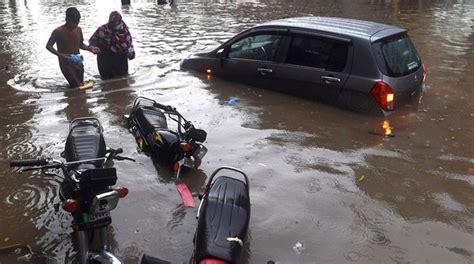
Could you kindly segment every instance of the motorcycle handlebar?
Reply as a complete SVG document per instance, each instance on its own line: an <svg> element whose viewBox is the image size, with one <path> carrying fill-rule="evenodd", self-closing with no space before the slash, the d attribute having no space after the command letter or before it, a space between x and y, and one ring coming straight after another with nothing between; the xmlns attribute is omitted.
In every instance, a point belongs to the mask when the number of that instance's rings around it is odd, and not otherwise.
<svg viewBox="0 0 474 264"><path fill-rule="evenodd" d="M32 166L43 166L48 164L48 160L45 158L38 158L38 159L20 160L11 160L10 163L10 167L15 167Z"/></svg>
<svg viewBox="0 0 474 264"><path fill-rule="evenodd" d="M110 150L111 156L111 158L121 161L124 160L129 160L135 162L135 160L131 158L120 156L119 154L123 153L123 149L122 148L118 148L116 149L112 149Z"/></svg>
<svg viewBox="0 0 474 264"><path fill-rule="evenodd" d="M114 154L117 155L123 153L123 149L121 148L116 149L114 150Z"/></svg>
<svg viewBox="0 0 474 264"><path fill-rule="evenodd" d="M170 111L174 112L177 110L172 107L173 106L168 106L155 102L154 101L154 106L157 107L166 111Z"/></svg>

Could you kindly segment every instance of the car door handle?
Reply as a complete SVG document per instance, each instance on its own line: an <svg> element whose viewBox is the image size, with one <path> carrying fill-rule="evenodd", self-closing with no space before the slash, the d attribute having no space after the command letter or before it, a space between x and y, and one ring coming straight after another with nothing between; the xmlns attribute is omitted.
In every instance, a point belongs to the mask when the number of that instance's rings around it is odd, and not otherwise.
<svg viewBox="0 0 474 264"><path fill-rule="evenodd" d="M341 79L336 77L330 76L322 76L321 79L325 81L327 84L335 82L340 82L341 80Z"/></svg>
<svg viewBox="0 0 474 264"><path fill-rule="evenodd" d="M258 68L257 71L261 72L259 73L263 75L270 74L274 71L273 70L268 68Z"/></svg>

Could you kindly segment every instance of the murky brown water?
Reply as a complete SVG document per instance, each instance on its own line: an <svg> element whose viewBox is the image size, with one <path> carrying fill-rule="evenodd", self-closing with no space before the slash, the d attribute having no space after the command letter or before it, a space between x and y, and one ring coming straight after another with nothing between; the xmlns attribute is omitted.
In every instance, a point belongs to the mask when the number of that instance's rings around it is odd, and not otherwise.
<svg viewBox="0 0 474 264"><path fill-rule="evenodd" d="M129 187L130 193L113 213L113 231L114 251L129 263L136 263L141 254L148 253L179 263L185 263L191 255L196 209L184 209L171 179L146 156L138 153L133 139L124 126L122 114L127 114L136 96L146 96L177 107L189 119L208 131L208 153L199 171L190 171L182 177L196 197L212 171L223 164L243 168L251 178L252 211L247 259L247 263L266 263L269 259L279 263L474 263L474 177L467 169L474 167L474 93L474 3L470 1L328 1L293 0L180 1L177 7L159 6L150 1L132 1L131 7L121 7L120 1L78 1L77 6L82 14L81 24L86 40L98 25L105 23L111 10L120 10L132 30L138 57L130 63L129 78L104 82L99 80L94 56L86 52L86 78L98 83L89 91L67 90L55 58L44 47L51 31L63 22L64 10L73 3L66 1L0 1L0 155L1 159L30 158L40 155L58 156L63 148L69 121L75 117L96 116L102 121L108 146L124 148L125 154L138 160L135 164L117 162L120 184ZM236 33L259 22L283 17L300 15L325 15L372 20L406 27L428 68L428 91L418 105L408 106L386 119L364 116L315 102L179 71L179 61L190 53L214 46ZM54 209L58 184L52 179L36 173L18 175L2 161L0 168L0 246L19 243L31 245L35 250L43 251L61 263L71 258L74 251L70 235L70 216ZM392 127L395 137L383 137L384 127ZM0 256L0 263L12 263L16 256ZM233 95L240 99L234 107L225 102ZM297 250L292 249L298 242L303 246Z"/></svg>

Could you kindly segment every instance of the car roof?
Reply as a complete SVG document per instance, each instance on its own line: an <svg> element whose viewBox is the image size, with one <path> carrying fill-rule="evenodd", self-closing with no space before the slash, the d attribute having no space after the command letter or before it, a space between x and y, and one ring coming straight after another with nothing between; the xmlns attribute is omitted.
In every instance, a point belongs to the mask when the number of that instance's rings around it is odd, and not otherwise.
<svg viewBox="0 0 474 264"><path fill-rule="evenodd" d="M332 17L325 17L311 16L309 17L302 17L286 18L267 22L256 26L257 27L267 26L288 27L315 30L339 34L341 35L366 39L370 39L374 34L378 33L377 39L387 36L407 31L406 30L398 27L369 21ZM386 31L385 35L380 31Z"/></svg>

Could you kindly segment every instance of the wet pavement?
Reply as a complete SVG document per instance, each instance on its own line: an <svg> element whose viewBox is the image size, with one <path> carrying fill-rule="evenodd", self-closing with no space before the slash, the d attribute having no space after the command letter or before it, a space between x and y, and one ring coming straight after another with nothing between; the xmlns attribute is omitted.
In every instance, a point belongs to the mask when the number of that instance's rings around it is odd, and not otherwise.
<svg viewBox="0 0 474 264"><path fill-rule="evenodd" d="M124 148L124 155L137 159L136 163L116 162L120 185L128 186L130 193L112 213L113 251L129 263L136 263L143 253L149 253L176 263L187 263L192 253L196 209L184 209L169 173L137 150L134 140L125 127L123 115L128 114L135 97L145 96L176 107L187 118L208 132L207 153L199 170L187 171L182 177L196 199L213 170L222 165L240 167L250 176L252 213L244 263L265 263L270 260L280 263L474 263L474 174L474 106L472 102L474 77L474 3L470 1L288 1L275 0L250 1L179 1L176 7L156 5L153 1L132 1L132 5L122 7L119 1L81 1L76 4L82 15L81 25L86 40L98 26L105 23L111 10L120 10L131 30L137 54L136 59L130 62L130 77L102 82L98 75L94 55L85 52L85 79L96 82L94 89L85 91L67 89L55 57L44 48L52 30L63 23L65 10L71 3L63 1L0 1L0 153L0 160L31 158L41 155L58 157L63 149L69 121L76 117L95 116L102 121L108 146ZM276 18L303 15L337 16L382 22L407 28L428 70L427 92L417 104L407 106L387 118L365 116L304 99L233 83L199 74L179 71L180 60L194 52L213 47L250 26ZM70 216L53 206L57 201L58 182L37 172L19 175L9 168L7 162L0 162L0 247L13 244L27 244L62 263L73 259L74 249L70 234ZM13 263L22 252L0 256L0 263ZM227 103L232 96L239 99L235 106Z"/></svg>

